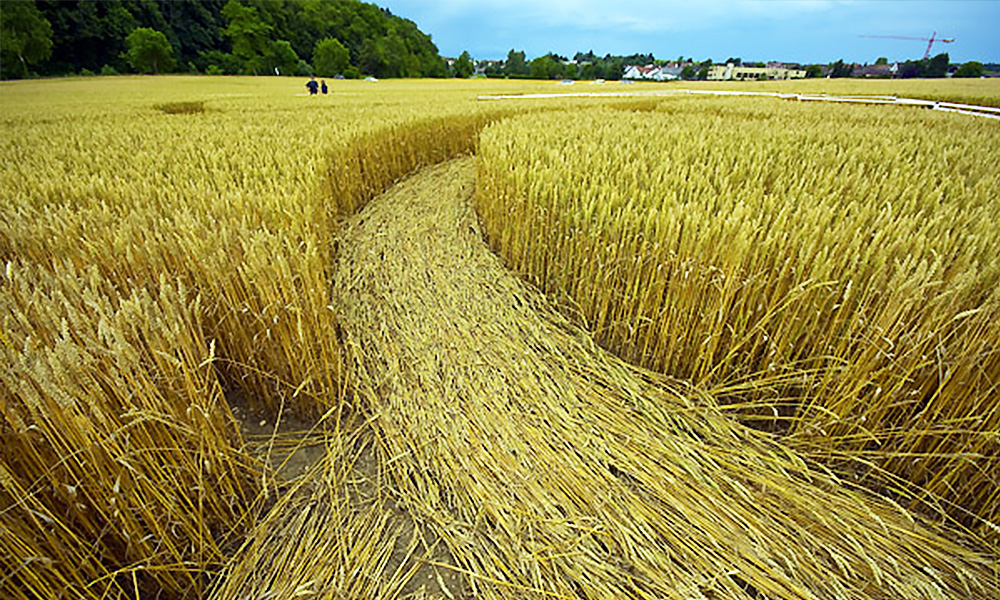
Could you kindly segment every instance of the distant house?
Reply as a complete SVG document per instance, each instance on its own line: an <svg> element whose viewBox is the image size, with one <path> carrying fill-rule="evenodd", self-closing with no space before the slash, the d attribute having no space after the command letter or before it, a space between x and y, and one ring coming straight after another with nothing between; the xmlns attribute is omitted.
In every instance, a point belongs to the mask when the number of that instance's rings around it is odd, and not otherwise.
<svg viewBox="0 0 1000 600"><path fill-rule="evenodd" d="M661 80L676 80L680 78L683 67L674 63L673 63L660 67L660 72L663 79Z"/></svg>
<svg viewBox="0 0 1000 600"><path fill-rule="evenodd" d="M889 78L897 76L899 67L897 62L891 65L885 64L881 65L875 64L876 65L855 66L852 72L852 76L856 77L873 78Z"/></svg>
<svg viewBox="0 0 1000 600"><path fill-rule="evenodd" d="M474 74L479 75L488 75L492 73L501 73L504 66L504 61L500 60L480 60L475 62L474 69Z"/></svg>
<svg viewBox="0 0 1000 600"><path fill-rule="evenodd" d="M738 81L772 79L770 80L779 80L805 78L806 74L805 70L794 68L789 68L781 63L770 63L765 67L753 67L737 66L730 62L725 65L717 64L708 68L707 80L733 80Z"/></svg>
<svg viewBox="0 0 1000 600"><path fill-rule="evenodd" d="M625 68L621 79L636 80L647 79L647 75L651 69L650 67L646 67L635 65L630 65Z"/></svg>
<svg viewBox="0 0 1000 600"><path fill-rule="evenodd" d="M676 80L680 78L681 69L668 65L664 66L648 65L644 66L634 65L629 65L625 69L621 79L633 80L668 81Z"/></svg>

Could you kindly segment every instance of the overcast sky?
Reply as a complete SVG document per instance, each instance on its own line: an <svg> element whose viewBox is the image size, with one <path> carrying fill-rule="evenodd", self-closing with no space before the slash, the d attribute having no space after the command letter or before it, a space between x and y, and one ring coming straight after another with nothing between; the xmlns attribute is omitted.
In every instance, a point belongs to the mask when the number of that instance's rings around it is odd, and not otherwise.
<svg viewBox="0 0 1000 600"><path fill-rule="evenodd" d="M657 58L674 59L681 56L720 61L732 56L754 61L782 60L809 63L828 63L838 59L869 64L882 55L894 61L922 57L927 43L919 41L859 37L865 33L929 38L936 29L939 38L955 38L954 44L935 43L932 55L947 50L953 63L971 60L1000 63L1000 0L499 0L373 0L395 14L415 21L422 31L430 34L443 56L455 57L466 49L476 59L503 59L511 48L526 50L529 59L550 51L571 57L575 52L591 50L598 54L653 53Z"/></svg>

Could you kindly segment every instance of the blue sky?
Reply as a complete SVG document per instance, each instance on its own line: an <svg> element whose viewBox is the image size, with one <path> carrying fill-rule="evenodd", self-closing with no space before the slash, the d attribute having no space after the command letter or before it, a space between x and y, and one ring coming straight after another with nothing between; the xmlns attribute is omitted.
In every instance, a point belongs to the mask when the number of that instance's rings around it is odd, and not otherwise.
<svg viewBox="0 0 1000 600"><path fill-rule="evenodd" d="M884 56L894 61L922 57L927 44L919 41L859 37L865 34L928 37L936 30L939 37L955 38L954 44L935 43L931 55L947 50L953 63L974 60L1000 63L1000 0L492 0L373 0L398 15L415 21L424 32L431 34L442 55L455 57L466 49L475 59L503 59L511 48L526 50L529 59L551 51L567 56L592 49L597 54L653 53L657 58L674 59L681 56L720 61L732 56L755 61L779 60L826 64L841 58L863 64Z"/></svg>

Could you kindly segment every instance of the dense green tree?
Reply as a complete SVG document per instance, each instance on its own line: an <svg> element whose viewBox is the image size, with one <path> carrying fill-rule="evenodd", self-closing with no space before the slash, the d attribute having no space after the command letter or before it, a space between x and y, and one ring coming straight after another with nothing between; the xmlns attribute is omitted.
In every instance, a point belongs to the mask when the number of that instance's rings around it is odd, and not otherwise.
<svg viewBox="0 0 1000 600"><path fill-rule="evenodd" d="M603 78L610 80L621 80L627 63L623 57L614 57L610 55L606 55L603 62L604 70Z"/></svg>
<svg viewBox="0 0 1000 600"><path fill-rule="evenodd" d="M108 34L104 14L109 5L93 2L60 2L56 0L38 0L37 6L51 24L53 32L52 39L52 57L39 71L48 74L60 74L80 72L84 68L94 69L106 64L116 65L120 70L128 67L122 55L124 48L124 38L135 28L136 24L115 36Z"/></svg>
<svg viewBox="0 0 1000 600"><path fill-rule="evenodd" d="M938 78L946 76L950 60L948 53L941 53L930 59L913 60L905 62L901 64L897 75L902 78Z"/></svg>
<svg viewBox="0 0 1000 600"><path fill-rule="evenodd" d="M543 56L533 59L530 64L530 73L532 78L539 79L552 79L561 78L562 74L561 64L557 62L552 54L547 54Z"/></svg>
<svg viewBox="0 0 1000 600"><path fill-rule="evenodd" d="M843 63L845 62L841 59L831 65L829 76L832 78L837 78L850 77L853 72L853 65Z"/></svg>
<svg viewBox="0 0 1000 600"><path fill-rule="evenodd" d="M284 40L270 42L261 59L261 66L266 74L285 75L297 74L298 68L299 58L289 41Z"/></svg>
<svg viewBox="0 0 1000 600"><path fill-rule="evenodd" d="M38 5L53 27L53 56L44 69L46 73L80 72L84 69L100 70L105 64L122 71L128 68L125 39L136 27L146 27L164 33L173 47L175 35L160 10L164 3L147 0L103 0L99 2L80 0L39 0Z"/></svg>
<svg viewBox="0 0 1000 600"><path fill-rule="evenodd" d="M388 67L388 63L385 57L383 48L375 39L366 39L362 44L358 62L358 66L363 73L379 77L383 76Z"/></svg>
<svg viewBox="0 0 1000 600"><path fill-rule="evenodd" d="M901 64L898 72L898 76L905 79L910 78L916 78L923 77L926 70L926 60L921 60L919 61L907 61Z"/></svg>
<svg viewBox="0 0 1000 600"><path fill-rule="evenodd" d="M230 53L224 52L220 50L212 50L200 53L198 60L201 65L201 70L208 74L221 74L232 75L239 74L242 69L242 64L240 60Z"/></svg>
<svg viewBox="0 0 1000 600"><path fill-rule="evenodd" d="M362 68L362 56L365 52L365 42L371 41L373 44L379 35L380 37L384 28L378 27L370 21L364 12L359 12L352 16L350 23L347 27L345 33L346 37L342 38L352 55L352 62ZM368 49L369 60L371 60L371 48L370 45Z"/></svg>
<svg viewBox="0 0 1000 600"><path fill-rule="evenodd" d="M273 28L261 19L255 7L246 6L235 0L230 0L221 11L227 22L224 34L232 41L232 54L242 61L244 70L257 74L260 64L261 56L268 47L268 36Z"/></svg>
<svg viewBox="0 0 1000 600"><path fill-rule="evenodd" d="M977 78L982 76L984 72L984 66L981 62L975 61L969 61L960 66L955 73L953 77L964 78Z"/></svg>
<svg viewBox="0 0 1000 600"><path fill-rule="evenodd" d="M313 63L314 73L318 76L331 77L344 74L350 65L350 54L348 50L339 40L329 37L316 42L313 54Z"/></svg>
<svg viewBox="0 0 1000 600"><path fill-rule="evenodd" d="M223 34L224 20L220 12L226 0L173 0L160 4L163 17L166 23L165 33L173 46L180 63L194 62L198 66L200 54L222 48L225 38Z"/></svg>
<svg viewBox="0 0 1000 600"><path fill-rule="evenodd" d="M288 21L295 30L295 34L289 37L300 56L308 56L311 51L315 63L315 49L318 42L327 38L335 39L345 46L356 60L360 46L352 47L348 31L358 12L356 3L338 2L331 2L320 0L303 0L298 6L302 9ZM371 35L381 34L381 32L371 32ZM364 33L360 39L364 40Z"/></svg>
<svg viewBox="0 0 1000 600"><path fill-rule="evenodd" d="M420 77L419 62L408 48L405 40L398 32L394 32L378 41L387 64L380 76L385 77Z"/></svg>
<svg viewBox="0 0 1000 600"><path fill-rule="evenodd" d="M290 54L285 46L274 43L287 40L299 61L313 62L317 42L329 38L339 41L349 52L349 64L343 69L345 76L358 73L362 61L382 77L446 76L447 69L430 37L419 30L416 24L369 3L356 1L305 0L35 0L40 15L51 24L51 57L39 61L33 68L42 74L78 73L85 69L96 72L106 65L119 71L127 68L125 38L137 27L152 28L166 35L180 64L203 71L234 73L263 71L271 73L275 62L291 65ZM18 38L5 34L3 72L17 74L24 70L16 57L5 54ZM3 0L3 13L13 15L23 4ZM297 73L312 69L297 60L293 71Z"/></svg>
<svg viewBox="0 0 1000 600"><path fill-rule="evenodd" d="M161 71L169 71L174 68L175 62L172 48L168 39L163 33L150 28L139 27L127 36L126 41L128 62L133 69L140 72L157 74Z"/></svg>
<svg viewBox="0 0 1000 600"><path fill-rule="evenodd" d="M504 66L504 72L509 76L521 76L528 75L530 71L526 59L524 51L516 51L511 49L508 54Z"/></svg>
<svg viewBox="0 0 1000 600"><path fill-rule="evenodd" d="M443 78L447 76L447 69L444 60L436 54L425 53L420 56L422 67L422 71L425 77Z"/></svg>
<svg viewBox="0 0 1000 600"><path fill-rule="evenodd" d="M942 78L946 76L950 62L950 58L948 53L940 53L929 60L925 69L924 77L933 78Z"/></svg>
<svg viewBox="0 0 1000 600"><path fill-rule="evenodd" d="M0 75L4 78L28 76L29 71L28 66L37 64L49 58L52 48L52 37L53 31L51 25L38 9L33 1L29 2L4 2L0 10Z"/></svg>
<svg viewBox="0 0 1000 600"><path fill-rule="evenodd" d="M805 70L806 72L806 78L817 78L822 76L822 67L819 65L812 64L814 65L808 65Z"/></svg>
<svg viewBox="0 0 1000 600"><path fill-rule="evenodd" d="M394 37L401 40L404 53L399 61L402 65L401 76L409 77L426 76L441 76L445 75L443 59L441 60L436 47L429 36L420 31L412 21L393 17L389 22L390 36L390 43Z"/></svg>
<svg viewBox="0 0 1000 600"><path fill-rule="evenodd" d="M874 64L877 65L887 65L888 63L888 58L886 57L879 57Z"/></svg>
<svg viewBox="0 0 1000 600"><path fill-rule="evenodd" d="M684 80L691 80L696 78L697 73L692 65L685 65L682 69L680 74L680 78Z"/></svg>
<svg viewBox="0 0 1000 600"><path fill-rule="evenodd" d="M456 78L468 78L473 74L474 66L468 51L463 51L454 64L454 70Z"/></svg>
<svg viewBox="0 0 1000 600"><path fill-rule="evenodd" d="M157 18L147 20L143 23L136 19L132 11L122 2L110 2L104 6L98 32L96 37L102 39L100 52L90 58L85 67L95 68L99 62L105 65L105 61L100 54L113 54L107 58L114 62L114 53L128 62L129 50L127 43L128 38L139 26L160 32L166 37L165 31L166 27L162 20ZM127 65L118 62L119 66L123 68Z"/></svg>

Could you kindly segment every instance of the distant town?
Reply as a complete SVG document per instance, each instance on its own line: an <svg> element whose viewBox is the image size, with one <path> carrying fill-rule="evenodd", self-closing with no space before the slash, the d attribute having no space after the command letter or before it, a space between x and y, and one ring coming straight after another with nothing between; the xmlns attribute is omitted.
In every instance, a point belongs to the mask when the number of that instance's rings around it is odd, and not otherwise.
<svg viewBox="0 0 1000 600"><path fill-rule="evenodd" d="M474 60L466 52L457 58L445 58L449 71L459 76L470 76L570 80L592 80L596 79L646 81L706 80L725 81L779 80L828 77L835 78L845 77L889 79L893 78L1000 77L1000 64L972 61L960 64L951 63L947 52L921 59L891 62L886 58L876 58L872 64L846 63L840 60L827 64L803 64L792 62L750 62L734 56L718 63L710 59L699 62L681 57L676 60L659 60L649 53L626 56L596 56L593 52L577 53L572 59L551 53L528 61L523 51L511 50L506 60Z"/></svg>

